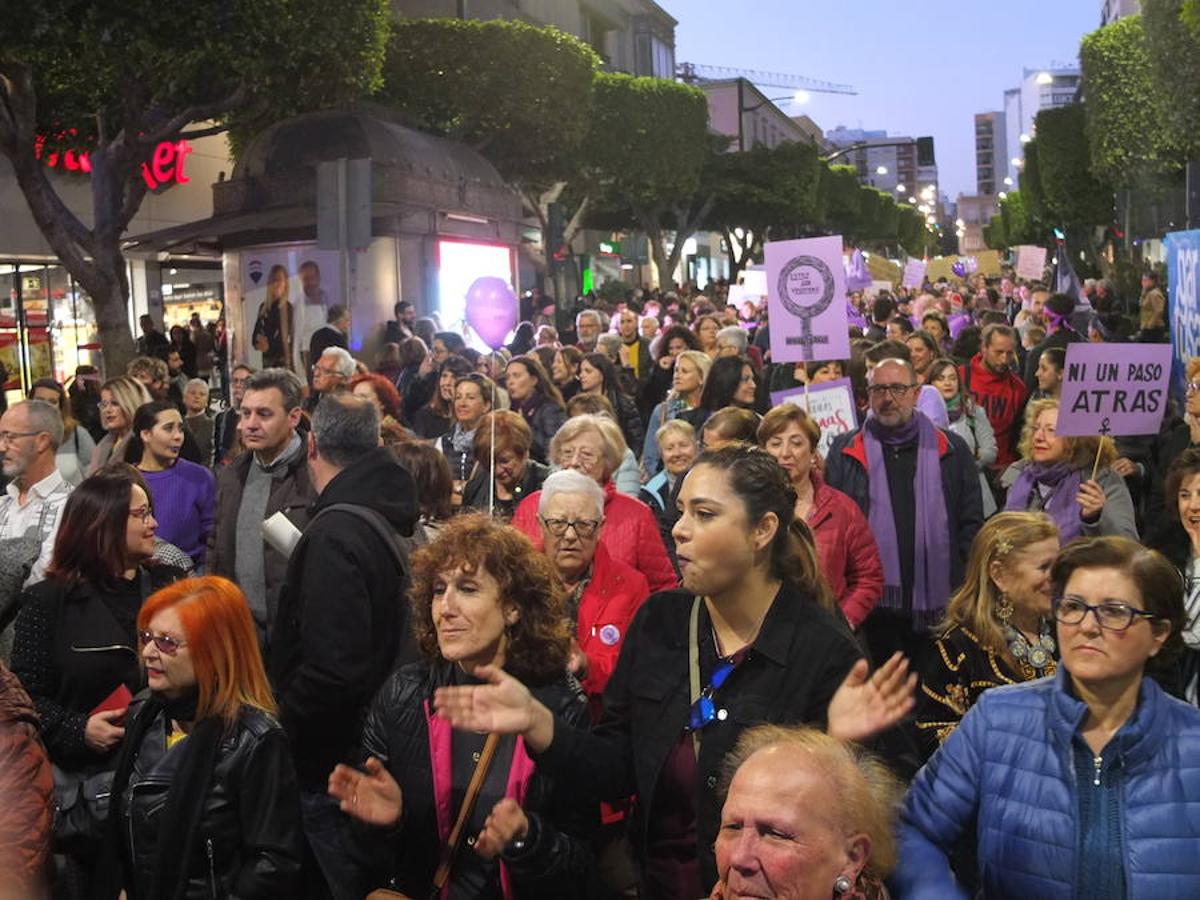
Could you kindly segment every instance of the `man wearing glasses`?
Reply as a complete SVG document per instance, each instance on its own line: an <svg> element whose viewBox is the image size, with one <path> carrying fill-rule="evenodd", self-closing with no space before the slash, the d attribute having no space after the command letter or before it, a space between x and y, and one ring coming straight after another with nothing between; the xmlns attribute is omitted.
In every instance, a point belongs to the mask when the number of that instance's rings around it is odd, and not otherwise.
<svg viewBox="0 0 1200 900"><path fill-rule="evenodd" d="M348 351L339 347L327 347L312 367L312 391L305 405L305 410L311 414L322 396L345 391L356 370L355 361Z"/></svg>
<svg viewBox="0 0 1200 900"><path fill-rule="evenodd" d="M827 456L826 479L829 485L853 497L867 517L879 548L886 578L882 600L861 626L875 663L882 664L897 650L918 664L929 627L941 618L953 588L960 583L971 543L983 520L982 499L972 451L960 436L937 427L915 407L920 388L910 361L893 357L879 362L868 374L869 415L864 426L834 439Z"/></svg>
<svg viewBox="0 0 1200 900"><path fill-rule="evenodd" d="M0 500L0 543L14 539L26 538L37 542L38 551L30 556L32 567L23 584L27 587L41 580L50 561L60 516L71 489L56 467L56 451L63 438L63 424L58 409L44 401L30 400L16 404L0 417L0 459L4 476L9 481Z"/></svg>

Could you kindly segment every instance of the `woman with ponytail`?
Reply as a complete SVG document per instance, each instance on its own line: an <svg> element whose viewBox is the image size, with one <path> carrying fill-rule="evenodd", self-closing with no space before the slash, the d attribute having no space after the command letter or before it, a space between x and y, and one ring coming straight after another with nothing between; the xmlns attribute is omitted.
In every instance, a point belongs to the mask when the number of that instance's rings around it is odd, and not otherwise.
<svg viewBox="0 0 1200 900"><path fill-rule="evenodd" d="M457 728L518 733L537 757L539 766L611 801L638 795L632 838L642 869L643 895L665 898L707 897L717 879L712 849L721 819L716 787L721 762L747 728L760 724L813 724L844 740L863 740L893 725L911 709L916 677L906 677L907 663L899 654L871 676L821 571L810 531L795 515L796 493L785 470L764 450L742 445L703 453L687 475L679 494L681 517L673 529L684 589L653 594L636 615L605 693L603 718L592 732L573 727L536 701L524 685L495 666L475 670L483 684L438 690L434 707Z"/></svg>

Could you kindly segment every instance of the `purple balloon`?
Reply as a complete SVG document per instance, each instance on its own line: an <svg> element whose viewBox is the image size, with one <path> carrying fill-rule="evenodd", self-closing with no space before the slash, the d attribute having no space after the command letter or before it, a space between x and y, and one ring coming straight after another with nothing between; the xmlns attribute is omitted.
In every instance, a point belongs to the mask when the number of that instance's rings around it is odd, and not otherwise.
<svg viewBox="0 0 1200 900"><path fill-rule="evenodd" d="M466 321L487 346L495 350L500 348L508 334L514 330L518 322L519 304L515 293L505 280L492 276L484 276L473 282L466 294Z"/></svg>
<svg viewBox="0 0 1200 900"><path fill-rule="evenodd" d="M957 261L952 264L952 271L961 278L966 276L966 267L962 261Z"/></svg>

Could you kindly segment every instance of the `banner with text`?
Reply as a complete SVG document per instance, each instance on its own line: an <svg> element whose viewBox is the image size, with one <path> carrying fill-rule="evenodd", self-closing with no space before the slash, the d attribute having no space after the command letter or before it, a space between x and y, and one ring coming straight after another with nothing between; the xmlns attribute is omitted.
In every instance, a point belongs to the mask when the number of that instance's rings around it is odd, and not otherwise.
<svg viewBox="0 0 1200 900"><path fill-rule="evenodd" d="M764 250L767 279L771 358L773 362L791 362L850 358L842 236L832 236L765 244Z"/></svg>
<svg viewBox="0 0 1200 900"><path fill-rule="evenodd" d="M1166 234L1165 240L1167 251L1167 279L1169 290L1170 330L1174 357L1173 388L1180 399L1184 396L1185 368L1189 359L1200 355L1200 248L1200 229Z"/></svg>
<svg viewBox="0 0 1200 900"><path fill-rule="evenodd" d="M1030 280L1039 281L1044 277L1045 264L1048 251L1044 247L1027 245L1017 247L1017 256L1015 270L1018 277Z"/></svg>
<svg viewBox="0 0 1200 900"><path fill-rule="evenodd" d="M822 457L826 454L833 439L841 434L847 433L857 427L856 410L850 379L839 379L810 387L806 401L804 387L794 388L771 393L772 406L777 406L786 403L792 403L805 409L821 430L821 439L816 450Z"/></svg>
<svg viewBox="0 0 1200 900"><path fill-rule="evenodd" d="M1165 344L1122 344L1118 346L1106 344L1076 343L1068 346L1056 433L1059 437L1104 435L1109 436L1153 435L1158 432L1164 415L1170 380L1172 348Z"/></svg>
<svg viewBox="0 0 1200 900"><path fill-rule="evenodd" d="M905 266L902 281L901 283L903 287L914 288L921 288L924 283L927 265L925 261L921 259L909 259Z"/></svg>

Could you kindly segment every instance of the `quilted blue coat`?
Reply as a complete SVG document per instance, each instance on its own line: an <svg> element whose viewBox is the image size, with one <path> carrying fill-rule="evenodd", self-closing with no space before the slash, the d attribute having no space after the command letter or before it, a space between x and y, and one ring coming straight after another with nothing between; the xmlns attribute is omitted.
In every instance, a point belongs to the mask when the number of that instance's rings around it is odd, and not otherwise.
<svg viewBox="0 0 1200 900"><path fill-rule="evenodd" d="M975 828L980 884L987 898L1073 898L1080 867L1088 862L1078 857L1078 801L1072 739L1082 726L1088 708L1069 692L1065 668L1054 678L988 690L914 780L900 816L900 863L894 877L895 895L905 899L967 897L947 863L957 839ZM1144 678L1136 712L1105 749L1104 755L1121 753L1121 849L1128 898L1200 898L1200 711L1166 695L1150 678Z"/></svg>

